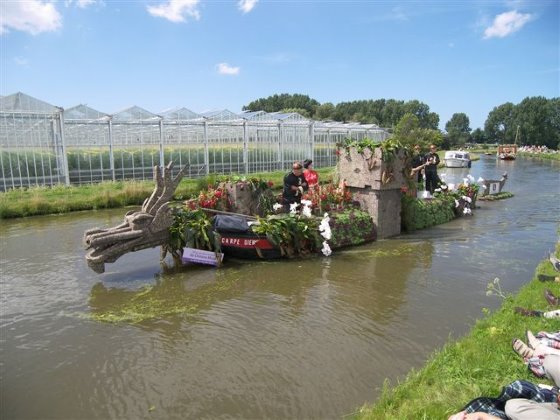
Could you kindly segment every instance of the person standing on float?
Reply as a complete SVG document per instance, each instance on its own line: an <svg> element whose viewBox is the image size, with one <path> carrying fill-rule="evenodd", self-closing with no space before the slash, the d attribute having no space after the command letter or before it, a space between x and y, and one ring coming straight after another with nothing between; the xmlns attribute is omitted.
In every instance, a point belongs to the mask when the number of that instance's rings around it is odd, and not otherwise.
<svg viewBox="0 0 560 420"><path fill-rule="evenodd" d="M424 168L426 180L425 178L426 185L425 186L426 190L433 194L435 189L438 188L441 181L439 177L437 172L437 168L440 163L440 159L437 153L437 148L434 144L430 144L430 151L425 155L424 160L425 166Z"/></svg>

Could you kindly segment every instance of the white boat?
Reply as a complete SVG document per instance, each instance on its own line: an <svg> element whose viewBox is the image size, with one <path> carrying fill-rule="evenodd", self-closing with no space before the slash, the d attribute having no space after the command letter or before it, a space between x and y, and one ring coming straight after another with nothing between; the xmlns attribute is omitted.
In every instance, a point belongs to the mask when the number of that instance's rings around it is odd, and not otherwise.
<svg viewBox="0 0 560 420"><path fill-rule="evenodd" d="M471 167L471 160L469 152L459 151L451 151L446 151L445 154L444 161L445 167L452 168L464 168Z"/></svg>

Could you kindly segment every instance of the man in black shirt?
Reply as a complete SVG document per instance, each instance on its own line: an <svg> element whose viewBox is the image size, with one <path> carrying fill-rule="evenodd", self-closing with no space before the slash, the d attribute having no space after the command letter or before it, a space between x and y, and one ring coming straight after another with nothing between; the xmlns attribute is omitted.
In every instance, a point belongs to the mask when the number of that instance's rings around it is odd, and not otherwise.
<svg viewBox="0 0 560 420"><path fill-rule="evenodd" d="M297 161L293 163L291 172L284 177L284 183L282 199L284 207L288 212L290 209L290 205L294 203L300 203L304 192L308 190L308 185L303 175L303 168L301 162Z"/></svg>
<svg viewBox="0 0 560 420"><path fill-rule="evenodd" d="M424 165L424 157L421 153L421 147L417 143L414 147L414 154L412 160L412 172L413 176L416 175L418 187L419 190L423 190L423 174L422 169L424 168L423 163Z"/></svg>
<svg viewBox="0 0 560 420"><path fill-rule="evenodd" d="M440 159L438 155L436 146L433 143L430 147L430 151L425 155L424 159L425 167L426 184L426 188L432 195L436 188L438 188L441 181L439 177L437 172L437 168L440 162Z"/></svg>

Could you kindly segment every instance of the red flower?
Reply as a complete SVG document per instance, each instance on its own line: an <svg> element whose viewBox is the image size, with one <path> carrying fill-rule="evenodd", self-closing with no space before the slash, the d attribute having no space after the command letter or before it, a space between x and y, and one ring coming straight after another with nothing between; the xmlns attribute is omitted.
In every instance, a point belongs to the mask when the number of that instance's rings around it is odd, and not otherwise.
<svg viewBox="0 0 560 420"><path fill-rule="evenodd" d="M268 187L272 187L274 185L272 181L268 181L267 183Z"/></svg>

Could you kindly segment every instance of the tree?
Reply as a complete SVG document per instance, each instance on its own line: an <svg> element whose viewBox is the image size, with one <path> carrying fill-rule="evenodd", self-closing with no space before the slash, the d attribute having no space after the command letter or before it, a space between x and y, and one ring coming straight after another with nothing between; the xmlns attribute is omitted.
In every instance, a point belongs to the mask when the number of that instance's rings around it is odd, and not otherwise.
<svg viewBox="0 0 560 420"><path fill-rule="evenodd" d="M429 106L417 100L413 100L406 102L403 106L405 113L411 113L418 117L420 127L424 128L428 128L436 130L438 129L439 119L439 115L435 113L431 113Z"/></svg>
<svg viewBox="0 0 560 420"><path fill-rule="evenodd" d="M489 114L485 123L484 130L487 137L491 142L495 142L501 144L514 143L516 128L514 120L514 110L515 106L510 101L494 108Z"/></svg>
<svg viewBox="0 0 560 420"><path fill-rule="evenodd" d="M516 139L516 134L519 128L519 137L518 142L523 145L545 145L550 148L558 149L560 141L560 98L547 99L541 96L536 97L527 97L517 105L508 102L493 109L489 114L485 123L485 133L488 140L500 143L513 143Z"/></svg>
<svg viewBox="0 0 560 420"><path fill-rule="evenodd" d="M441 131L421 127L419 119L417 116L411 113L406 113L401 119L395 127L394 138L403 144L404 146L411 147L415 144L419 144L425 148L430 144L441 145L443 141L443 137Z"/></svg>
<svg viewBox="0 0 560 420"><path fill-rule="evenodd" d="M282 94L278 95L276 94L265 98L261 98L254 101L243 107L242 110L258 111L262 110L268 112L277 112L286 109L302 109L306 110L309 116L313 116L317 107L321 104L320 103L306 95L298 94Z"/></svg>
<svg viewBox="0 0 560 420"><path fill-rule="evenodd" d="M520 129L520 137L519 142L526 145L545 145L551 148L556 148L560 140L559 129L560 116L558 114L558 105L554 106L554 100L548 100L541 96L537 97L527 97L515 107L515 123ZM556 98L557 105L560 99Z"/></svg>
<svg viewBox="0 0 560 420"><path fill-rule="evenodd" d="M471 134L471 141L475 143L480 144L487 143L487 139L485 134L484 131L479 128L476 128Z"/></svg>
<svg viewBox="0 0 560 420"><path fill-rule="evenodd" d="M456 113L452 115L450 120L446 123L445 128L448 134L449 140L452 145L464 146L467 141L469 140L471 131L469 117L464 113Z"/></svg>
<svg viewBox="0 0 560 420"><path fill-rule="evenodd" d="M333 104L329 102L321 104L317 107L316 112L314 116L315 119L320 120L328 120L333 118L333 114L335 108Z"/></svg>

